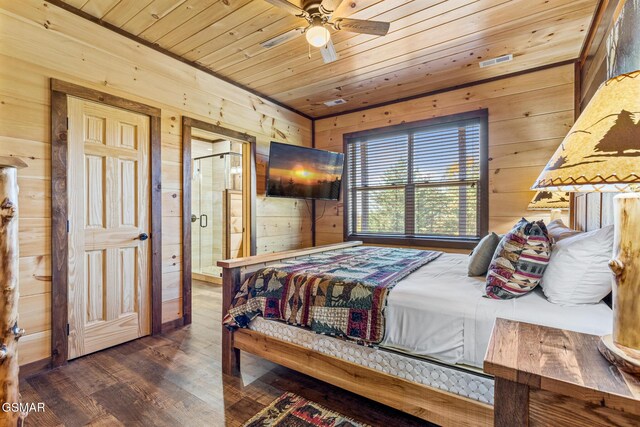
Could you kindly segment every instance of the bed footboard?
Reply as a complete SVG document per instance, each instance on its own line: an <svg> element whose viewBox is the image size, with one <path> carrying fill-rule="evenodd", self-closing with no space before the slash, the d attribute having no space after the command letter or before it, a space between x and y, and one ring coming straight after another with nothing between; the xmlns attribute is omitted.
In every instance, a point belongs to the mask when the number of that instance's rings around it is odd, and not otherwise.
<svg viewBox="0 0 640 427"><path fill-rule="evenodd" d="M233 298L240 288L246 276L269 265L287 259L292 259L303 256L362 245L361 241L354 241L335 244L269 254L220 261L216 264L223 269L223 278L222 319L225 316ZM234 344L234 333L221 324L222 330L222 369L224 374L237 375L240 371L240 351Z"/></svg>
<svg viewBox="0 0 640 427"><path fill-rule="evenodd" d="M252 330L240 329L234 332L222 327L222 368L224 374L235 375L240 374L240 349L303 373L431 422L446 426L489 426L493 424L493 406L461 396L407 380L366 367L304 348L295 344L285 342ZM347 242L338 244L223 261L217 263L223 270L223 318L230 306L233 298L241 286L246 276L260 269L280 261L328 251L358 246L363 242Z"/></svg>

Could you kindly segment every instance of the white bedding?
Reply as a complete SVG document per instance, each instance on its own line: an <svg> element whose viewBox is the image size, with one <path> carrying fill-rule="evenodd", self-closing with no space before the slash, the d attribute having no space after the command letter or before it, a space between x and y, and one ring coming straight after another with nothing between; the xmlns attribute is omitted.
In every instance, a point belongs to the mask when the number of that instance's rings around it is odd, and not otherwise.
<svg viewBox="0 0 640 427"><path fill-rule="evenodd" d="M610 334L612 329L612 310L604 303L570 307L553 304L547 301L539 288L526 295L513 300L494 300L483 297L484 277L467 277L468 256L459 254L444 254L399 282L387 297L385 339L380 345L419 355L428 356L450 363L465 364L481 368L495 319L504 318L598 335Z"/></svg>

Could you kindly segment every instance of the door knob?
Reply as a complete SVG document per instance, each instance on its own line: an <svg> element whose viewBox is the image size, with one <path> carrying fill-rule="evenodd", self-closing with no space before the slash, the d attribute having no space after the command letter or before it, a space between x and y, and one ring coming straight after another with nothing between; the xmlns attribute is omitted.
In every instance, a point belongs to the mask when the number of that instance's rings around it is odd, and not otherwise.
<svg viewBox="0 0 640 427"><path fill-rule="evenodd" d="M149 238L148 234L144 233L142 233L135 239L141 240L139 241L144 241L148 239Z"/></svg>

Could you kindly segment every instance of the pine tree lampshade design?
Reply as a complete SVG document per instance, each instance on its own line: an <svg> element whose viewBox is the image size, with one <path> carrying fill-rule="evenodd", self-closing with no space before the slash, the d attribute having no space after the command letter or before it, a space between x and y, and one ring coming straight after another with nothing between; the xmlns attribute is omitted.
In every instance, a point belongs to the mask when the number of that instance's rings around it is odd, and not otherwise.
<svg viewBox="0 0 640 427"><path fill-rule="evenodd" d="M532 188L553 191L585 192L594 191L629 191L635 186L640 189L640 71L614 77L602 84L559 147Z"/></svg>
<svg viewBox="0 0 640 427"><path fill-rule="evenodd" d="M538 191L530 202L527 208L528 210L537 211L551 211L551 220L553 220L561 218L561 211L570 209L570 194L567 192Z"/></svg>
<svg viewBox="0 0 640 427"><path fill-rule="evenodd" d="M640 70L612 78L602 84L559 147L533 186L533 190L590 192L599 191L630 192L618 195L614 199L614 211L615 231L613 260L609 263L615 278L613 286L613 335L602 337L599 347L602 354L621 369L640 375L640 192L640 110Z"/></svg>
<svg viewBox="0 0 640 427"><path fill-rule="evenodd" d="M570 192L565 192L538 191L529 204L527 210L550 210L555 209L564 210L568 210L570 206Z"/></svg>

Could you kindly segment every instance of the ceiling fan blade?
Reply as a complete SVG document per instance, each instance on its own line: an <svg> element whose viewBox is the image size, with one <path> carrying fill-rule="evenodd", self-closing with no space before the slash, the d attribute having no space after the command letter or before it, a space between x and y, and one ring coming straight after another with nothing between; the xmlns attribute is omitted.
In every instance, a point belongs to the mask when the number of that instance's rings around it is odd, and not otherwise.
<svg viewBox="0 0 640 427"><path fill-rule="evenodd" d="M364 34L383 36L387 34L391 24L387 22L362 20L347 18L338 18L332 23L337 30L344 30Z"/></svg>
<svg viewBox="0 0 640 427"><path fill-rule="evenodd" d="M335 49L333 42L330 39L329 42L324 46L320 48L320 52L322 56L324 63L330 63L335 61L339 59L338 55Z"/></svg>
<svg viewBox="0 0 640 427"><path fill-rule="evenodd" d="M260 43L261 46L265 48L271 48L275 46L279 45L295 38L303 34L304 32L304 27L299 27L286 32Z"/></svg>
<svg viewBox="0 0 640 427"><path fill-rule="evenodd" d="M340 5L343 1L344 0L323 0L320 6L320 11L325 14L330 15L335 12Z"/></svg>
<svg viewBox="0 0 640 427"><path fill-rule="evenodd" d="M302 9L294 5L286 0L264 0L266 1L274 6L278 7L295 16L304 18L308 17L308 13Z"/></svg>

